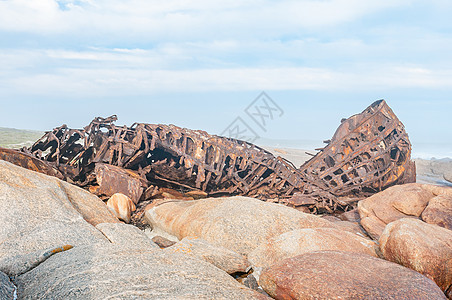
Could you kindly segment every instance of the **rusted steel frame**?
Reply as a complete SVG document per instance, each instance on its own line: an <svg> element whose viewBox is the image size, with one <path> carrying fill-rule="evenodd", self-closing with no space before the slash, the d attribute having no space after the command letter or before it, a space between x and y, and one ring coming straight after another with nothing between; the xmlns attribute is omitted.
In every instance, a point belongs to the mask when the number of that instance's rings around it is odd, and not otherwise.
<svg viewBox="0 0 452 300"><path fill-rule="evenodd" d="M203 146L207 149L211 146L217 146L213 149L220 147L224 149L219 150L222 153L228 153L228 155L220 156L222 162L219 168L214 169L205 164L206 152L202 151L198 157L191 156L192 153L187 153L185 144L187 139L184 140L182 149L175 148L173 143L164 142L167 139L163 139L162 133L167 136L172 128L166 128L159 124L160 140L156 140L156 143L168 147L168 146L181 157L181 161L185 161L189 159L194 162L195 165L201 166L198 171L197 177L198 187L200 187L199 183L203 181L198 179L203 175L201 172L210 171L210 174L219 174L220 168L225 168L224 167L224 161L230 158L230 164L225 172L229 176L231 180L235 181L239 188L245 193L250 192L253 188L253 182L256 183L255 179L251 182L247 182L246 179L253 177L251 176L246 176L245 180L238 175L238 173L245 171L251 172L248 175L252 174L254 168L248 169L249 163L243 164L243 161L250 161L249 157L242 157L242 168L240 168L240 164L235 160L241 153L233 153L237 145L232 145L226 150L222 147L225 141L222 139L223 143L212 144L212 139L205 139L203 142ZM262 159L256 159L251 163L256 163L264 165L268 169L268 163L265 164ZM248 150L251 148L256 149L256 147L247 145L242 142L239 146ZM264 152L266 150L259 149L263 157L267 156L273 158L271 154ZM181 139L180 135L174 135L173 132L172 136L177 139ZM187 129L182 130L182 135L187 134ZM195 132L199 135L204 135L204 132ZM198 142L197 149L201 148ZM216 180L218 183L219 178L217 176ZM206 185L202 186L205 190ZM156 131L154 126L152 130ZM195 145L196 141L192 140ZM259 154L254 157L259 157Z"/></svg>
<svg viewBox="0 0 452 300"><path fill-rule="evenodd" d="M380 101L373 104L360 114L353 116L342 124L338 129L329 144L317 155L301 167L300 169L310 181L314 181L324 188L331 188L333 193L337 195L349 192L345 186L349 183L352 178L346 177L347 181L342 181L345 165L351 164L352 160L357 159L359 153L367 152L371 163L366 165L369 170L362 176L357 172L358 168L354 167L352 172L355 172L359 175L352 179L356 182L360 179L364 178L367 184L380 181L386 174L379 176L373 176L371 173L377 160L371 148L376 148L377 152L383 155L389 156L389 152L395 147L402 152L406 151L404 165L409 161L410 147L408 137L404 131L403 126L384 101ZM405 141L408 149L401 149L396 137L394 142L394 135ZM358 148L353 149L354 145L349 142L353 139L359 143ZM378 149L378 141L385 144L385 150ZM354 185L356 190L361 190L363 183ZM394 168L393 164L386 167L397 171L401 168ZM356 126L351 131L346 129L353 126ZM393 184L395 180L384 183L387 184ZM341 155L341 160L338 162L338 155ZM332 161L329 167L328 160ZM347 153L347 149L353 151ZM336 187L330 187L334 183ZM363 138L362 133L366 133ZM389 141L391 144L387 145Z"/></svg>
<svg viewBox="0 0 452 300"><path fill-rule="evenodd" d="M72 130L63 125L46 134L27 151L44 160L55 163L67 177L80 185L91 185L94 181L92 164L107 163L120 167L131 168L148 181L158 180L189 189L200 189L211 194L232 193L257 196L262 198L277 197L283 202L295 193L316 199L316 205L310 209L334 209L348 206L335 198L339 195L361 192L364 188L379 189L399 180L401 167L395 167L399 162L399 155L403 152L402 165L409 161L410 143L402 125L385 102L376 102L360 114L353 116L338 128L329 145L298 170L289 162L273 155L261 148L246 142L210 135L205 132L186 129L171 125L159 125L135 123L130 127L113 125L118 117L97 118L82 130ZM329 176L336 181L336 187L331 187L329 181L324 178ZM392 159L389 152L393 148L397 149L397 157ZM379 167L378 161L382 157L385 166ZM378 148L379 141L385 145L384 149ZM328 166L327 158L332 161L333 167ZM337 170L341 170L341 174L334 174ZM380 129L384 121L385 128ZM348 178L342 182L341 177ZM377 147L375 151L371 151L373 147ZM344 168L350 164L349 170Z"/></svg>
<svg viewBox="0 0 452 300"><path fill-rule="evenodd" d="M347 156L352 157L356 157L356 155L362 152L368 152L373 146L377 147L379 145L375 146L375 142L379 140L380 139L375 139L368 144L367 144L354 151L349 155ZM367 163L382 155L387 154L384 152L378 156L376 157L372 157L372 156L365 161L361 162L361 164L355 167L358 167L364 165L364 163ZM330 169L325 171L323 172L325 173L320 173L318 177L322 178L328 175L332 175L330 174L335 171ZM341 162L338 164L337 169L340 169L350 162L350 160L345 160ZM387 148L391 148L403 138L401 135L398 139L388 146L384 146ZM395 130L389 130L392 132Z"/></svg>
<svg viewBox="0 0 452 300"><path fill-rule="evenodd" d="M366 166L370 167L369 163L384 157L387 153L382 151L378 151L381 153L371 158L373 159L368 159L355 166L351 169L343 171L343 173L337 175L331 170L326 173L320 175L321 179L327 176L333 176L335 177L341 175L341 176L351 174L349 173L355 172L358 168ZM332 192L337 195L345 194L353 189L354 186L355 189L357 185L362 183L358 182L354 182L353 187L349 189L346 187L348 183L346 185L339 187L330 187ZM376 176L370 176L370 175L362 177L357 177L353 178L349 177L350 181L356 181L356 179L363 179L367 178L377 180L383 177L386 173ZM349 161L344 161L346 162L342 162L338 169L342 169ZM394 146L397 143L403 138L399 137L394 143L389 146L390 147ZM389 172L392 170L389 168L384 168ZM372 171L374 173L376 169Z"/></svg>

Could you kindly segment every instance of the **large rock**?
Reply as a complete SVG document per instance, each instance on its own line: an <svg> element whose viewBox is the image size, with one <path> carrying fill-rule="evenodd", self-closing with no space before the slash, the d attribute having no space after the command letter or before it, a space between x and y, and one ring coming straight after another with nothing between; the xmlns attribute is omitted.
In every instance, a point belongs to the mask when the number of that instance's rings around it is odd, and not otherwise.
<svg viewBox="0 0 452 300"><path fill-rule="evenodd" d="M98 213L107 222L119 222L111 214L101 200L78 188L74 187L55 178L31 171L0 160L0 257L21 255L54 247L60 247L65 244L74 246L108 241L99 231L83 219L98 221L101 219L93 216Z"/></svg>
<svg viewBox="0 0 452 300"><path fill-rule="evenodd" d="M215 245L221 246L246 256L260 244L270 238L295 229L322 227L334 227L333 223L313 215L303 213L291 208L277 204L264 202L256 199L244 197L229 197L227 198L213 198L189 201L173 201L155 206L147 210L145 216L147 220L153 228L160 229L181 239L189 236L200 237Z"/></svg>
<svg viewBox="0 0 452 300"><path fill-rule="evenodd" d="M443 291L449 290L450 296L452 296L452 231L438 226L425 223L419 220L409 219L402 219L387 225L379 241L382 252L385 258L389 260L410 268L419 272L434 280Z"/></svg>
<svg viewBox="0 0 452 300"><path fill-rule="evenodd" d="M250 264L243 256L225 248L211 245L203 239L186 237L174 245L164 250L169 252L186 254L203 260L214 265L215 266L230 274L241 272L242 273L248 272L251 267Z"/></svg>
<svg viewBox="0 0 452 300"><path fill-rule="evenodd" d="M110 244L101 246L80 246L53 256L29 272L16 278L15 282L18 288L20 299L156 299L266 299L264 296L241 285L225 272L205 262L185 255L150 249L142 250Z"/></svg>
<svg viewBox="0 0 452 300"><path fill-rule="evenodd" d="M278 263L287 258L294 257L309 252L324 250L333 250L346 251L371 255L377 257L376 251L377 247L374 242L351 233L345 231L332 228L315 228L313 229L300 229L288 232L268 240L263 243L253 251L250 254L248 258L254 267L268 267Z"/></svg>
<svg viewBox="0 0 452 300"><path fill-rule="evenodd" d="M430 202L433 201L431 209L426 212L424 221L448 228L452 228L452 222L451 218L452 210L446 205L438 205L437 201L433 199L440 195L446 200L441 202L452 202L452 188L412 183L412 184L399 185L391 187L366 199L359 202L358 207L359 213L361 217L361 224L371 237L378 239L387 224L402 218L412 218L419 219L428 206L430 206Z"/></svg>
<svg viewBox="0 0 452 300"><path fill-rule="evenodd" d="M445 299L444 294L433 281L418 273L394 263L363 254L335 251L317 251L303 254L286 260L265 270L260 277L259 284L271 296L277 299L409 299Z"/></svg>
<svg viewBox="0 0 452 300"><path fill-rule="evenodd" d="M0 272L0 299L5 300L15 300L15 287L11 282L9 278L5 273Z"/></svg>
<svg viewBox="0 0 452 300"><path fill-rule="evenodd" d="M104 235L111 243L125 246L129 247L133 247L141 249L148 249L150 248L159 249L159 246L155 243L142 231L135 226L121 223L103 223L97 225L96 228L101 231Z"/></svg>

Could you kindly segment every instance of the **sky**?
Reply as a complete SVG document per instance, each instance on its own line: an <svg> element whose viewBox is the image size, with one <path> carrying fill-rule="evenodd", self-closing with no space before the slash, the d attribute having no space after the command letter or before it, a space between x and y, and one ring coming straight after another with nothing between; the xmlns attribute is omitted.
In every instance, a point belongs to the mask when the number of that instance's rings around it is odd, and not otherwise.
<svg viewBox="0 0 452 300"><path fill-rule="evenodd" d="M377 99L385 99L405 126L413 146L413 157L452 157L452 0L385 0L375 1L353 0L232 0L228 1L204 0L181 1L129 0L0 0L0 126L24 129L49 130L64 123L76 129L85 126L96 116L118 115L120 125L137 122L174 124L219 135L240 124L255 136L257 144L276 139L282 145L322 147L322 141L331 138L342 119L360 112ZM269 116L263 127L258 116L249 111L261 106L260 113Z"/></svg>

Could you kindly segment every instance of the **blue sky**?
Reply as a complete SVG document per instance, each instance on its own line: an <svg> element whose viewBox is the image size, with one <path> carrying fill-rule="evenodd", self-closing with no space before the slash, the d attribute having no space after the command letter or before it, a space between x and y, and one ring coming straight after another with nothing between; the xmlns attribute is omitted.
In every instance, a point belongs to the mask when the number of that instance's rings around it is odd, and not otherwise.
<svg viewBox="0 0 452 300"><path fill-rule="evenodd" d="M419 156L452 156L452 134L450 118L452 111L452 0L421 1L417 0L368 1L358 0L239 1L175 0L159 1L73 0L0 0L0 127L8 127L47 130L64 123L72 127L82 127L96 116L119 115L119 124L130 124L136 121L152 123L170 123L220 134L238 115L248 122L244 109L264 90L284 110L284 114L271 122L265 131L255 128L260 137L271 139L320 141L330 138L343 118L358 113L374 101L384 98L406 126L413 144L415 154Z"/></svg>

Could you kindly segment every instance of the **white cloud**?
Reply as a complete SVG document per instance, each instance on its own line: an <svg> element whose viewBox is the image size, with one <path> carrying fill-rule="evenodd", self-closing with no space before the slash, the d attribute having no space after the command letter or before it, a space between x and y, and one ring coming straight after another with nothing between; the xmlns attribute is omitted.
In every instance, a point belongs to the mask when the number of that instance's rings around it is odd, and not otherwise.
<svg viewBox="0 0 452 300"><path fill-rule="evenodd" d="M97 95L124 95L153 93L159 91L252 90L346 90L419 87L434 88L449 88L452 84L451 35L430 32L428 28L421 31L407 24L403 27L378 27L367 34L355 35L336 28L343 24L347 24L393 7L402 7L418 0L369 1L355 0L293 0L275 1L265 0L231 1L133 0L129 1L107 0L56 1L52 0L29 1L25 0L0 0L0 31L41 35L56 43L62 40L62 47L40 46L35 49L0 49L0 89L3 94L71 95L70 97ZM82 50L71 46L65 47L65 40L83 40ZM149 45L144 50L132 45L141 43ZM441 0L436 0L435 5L447 5ZM113 45L109 50L105 44Z"/></svg>
<svg viewBox="0 0 452 300"><path fill-rule="evenodd" d="M235 91L268 90L308 90L353 91L379 91L391 88L426 88L439 89L452 87L452 70L447 68L433 68L420 65L388 63L384 64L372 63L353 65L345 69L326 67L287 67L275 66L192 68L171 68L169 62L180 57L185 52L168 55L168 51L153 51L138 49L119 49L111 50L94 49L83 52L61 50L21 51L14 53L0 52L0 63L6 63L0 71L0 93L4 95L33 95L74 98L145 95L160 92ZM47 68L42 70L40 64L44 64Z"/></svg>
<svg viewBox="0 0 452 300"><path fill-rule="evenodd" d="M320 1L316 0L298 0L272 1L268 0L232 1L214 1L204 0L184 1L178 0L156 1L143 0L123 1L116 0L64 1L46 0L33 1L21 0L0 1L0 30L17 31L46 34L76 33L87 37L94 33L115 34L119 37L130 35L144 35L148 38L199 39L206 37L212 38L216 35L239 36L271 36L283 30L287 33L294 33L303 28L331 26L353 21L364 16L392 7L407 4L408 0L383 0L379 1L339 0ZM64 5L65 9L61 10L60 5Z"/></svg>

